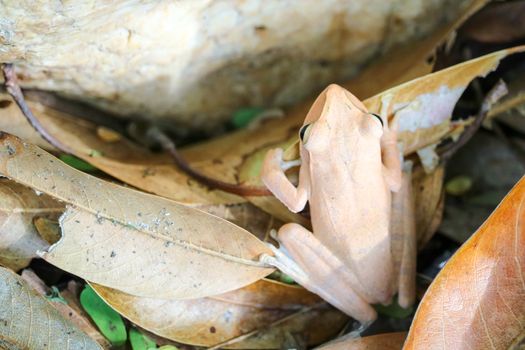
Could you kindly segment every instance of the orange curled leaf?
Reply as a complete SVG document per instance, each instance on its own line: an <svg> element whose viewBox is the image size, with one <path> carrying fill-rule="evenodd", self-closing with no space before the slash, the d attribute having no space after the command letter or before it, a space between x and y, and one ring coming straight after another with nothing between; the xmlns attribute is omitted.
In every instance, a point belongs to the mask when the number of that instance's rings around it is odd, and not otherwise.
<svg viewBox="0 0 525 350"><path fill-rule="evenodd" d="M404 349L508 349L525 330L525 177L523 177L503 200L494 212L477 231L455 254L436 278L428 290L417 311Z"/></svg>

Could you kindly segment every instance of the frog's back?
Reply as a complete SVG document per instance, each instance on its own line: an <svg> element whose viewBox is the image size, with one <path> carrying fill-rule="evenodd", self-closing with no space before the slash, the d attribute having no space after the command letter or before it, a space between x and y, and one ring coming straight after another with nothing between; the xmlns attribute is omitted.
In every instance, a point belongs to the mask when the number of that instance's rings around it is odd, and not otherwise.
<svg viewBox="0 0 525 350"><path fill-rule="evenodd" d="M351 267L359 277L372 270L385 274L384 278L379 278L375 289L379 295L388 289L391 263L389 230L391 198L391 194L385 182L379 146L376 151L369 149L367 153L337 157L337 150L324 158L322 170L318 168L310 172L311 186L309 199L313 230L318 239L328 248L347 266ZM319 164L313 159L313 164Z"/></svg>

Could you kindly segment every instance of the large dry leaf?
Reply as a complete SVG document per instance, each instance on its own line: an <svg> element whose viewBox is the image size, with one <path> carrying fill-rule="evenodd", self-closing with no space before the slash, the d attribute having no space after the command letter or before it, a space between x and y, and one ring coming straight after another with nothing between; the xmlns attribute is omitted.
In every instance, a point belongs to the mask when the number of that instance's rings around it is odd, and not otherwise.
<svg viewBox="0 0 525 350"><path fill-rule="evenodd" d="M59 314L46 300L30 287L26 283L22 278L8 269L0 268L0 317L0 349L22 349L31 350L54 349L102 349L97 343Z"/></svg>
<svg viewBox="0 0 525 350"><path fill-rule="evenodd" d="M41 237L40 237L33 224L33 219L37 217L56 219L65 210L64 205L59 203L52 198L44 194L39 195L33 190L17 183L6 179L0 179L0 264L11 269L16 271L27 266L32 258L37 256L36 251L46 249L51 242L47 242Z"/></svg>
<svg viewBox="0 0 525 350"><path fill-rule="evenodd" d="M406 336L406 332L399 332L397 333L387 333L370 336L337 340L321 347L317 348L319 350L400 350L402 347Z"/></svg>
<svg viewBox="0 0 525 350"><path fill-rule="evenodd" d="M257 260L261 253L272 253L262 242L245 230L227 221L181 204L106 182L73 169L39 148L22 142L18 138L4 133L0 135L0 173L18 182L50 195L70 205L60 219L63 238L41 256L47 261L65 270L97 283L119 289L133 295L161 298L194 298L223 293L251 283L269 274L272 270L261 265Z"/></svg>
<svg viewBox="0 0 525 350"><path fill-rule="evenodd" d="M518 183L504 199L493 213L471 238L456 252L436 278L427 291L417 311L404 349L507 349L525 330L525 176Z"/></svg>
<svg viewBox="0 0 525 350"><path fill-rule="evenodd" d="M249 334L253 336L233 341L225 347L235 349L276 349L284 342L287 332L305 337L309 344L317 344L334 336L343 326L348 319L344 314L330 307L319 298L302 288L286 285L268 280L261 280L251 285L225 294L193 300L165 300L135 297L112 289L92 284L96 292L112 307L134 323L158 335L178 342L202 346L212 346Z"/></svg>

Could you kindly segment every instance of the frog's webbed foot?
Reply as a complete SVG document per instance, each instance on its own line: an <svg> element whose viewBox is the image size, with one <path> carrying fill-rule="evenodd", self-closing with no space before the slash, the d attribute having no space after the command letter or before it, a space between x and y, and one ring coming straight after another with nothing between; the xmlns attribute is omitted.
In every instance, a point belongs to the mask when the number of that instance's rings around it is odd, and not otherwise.
<svg viewBox="0 0 525 350"><path fill-rule="evenodd" d="M288 275L295 281L301 285L307 281L308 277L305 271L289 257L288 253L284 247L278 248L271 243L267 243L268 247L271 249L275 256L271 256L267 254L262 254L259 259L262 263L273 266L277 268L282 272Z"/></svg>
<svg viewBox="0 0 525 350"><path fill-rule="evenodd" d="M264 255L260 257L261 261L276 267L291 277L305 288L318 295L337 308L364 324L371 323L376 317L376 312L354 287L359 283L353 273L345 266L310 232L298 224L287 224L279 229L278 240L281 245L280 249L271 246L274 256Z"/></svg>

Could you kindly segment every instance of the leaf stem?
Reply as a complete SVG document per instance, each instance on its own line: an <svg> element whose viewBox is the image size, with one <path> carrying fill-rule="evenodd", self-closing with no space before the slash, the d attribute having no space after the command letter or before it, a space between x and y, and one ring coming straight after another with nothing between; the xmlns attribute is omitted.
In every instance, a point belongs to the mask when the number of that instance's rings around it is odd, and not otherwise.
<svg viewBox="0 0 525 350"><path fill-rule="evenodd" d="M32 112L25 100L23 93L18 83L13 64L3 63L2 66L2 71L5 81L4 83L7 91L11 96L19 107L25 117L30 124L42 137L45 140L53 146L63 152L72 154L71 149L59 141L51 135Z"/></svg>

